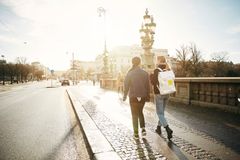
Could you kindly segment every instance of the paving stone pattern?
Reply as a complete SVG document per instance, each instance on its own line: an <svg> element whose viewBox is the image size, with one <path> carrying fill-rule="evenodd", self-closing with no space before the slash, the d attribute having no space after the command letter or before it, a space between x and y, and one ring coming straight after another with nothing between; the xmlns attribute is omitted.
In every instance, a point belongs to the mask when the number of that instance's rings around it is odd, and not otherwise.
<svg viewBox="0 0 240 160"><path fill-rule="evenodd" d="M215 160L221 160L215 156L215 155L204 150L196 146L181 138L174 135L173 134L172 143L173 143L178 147L180 148L187 153L191 155L195 158L198 159ZM149 126L151 126L147 128L154 132L155 128L156 127L152 125L147 123L146 125ZM164 136L165 140L167 136L165 132L163 132L162 135L163 138Z"/></svg>
<svg viewBox="0 0 240 160"><path fill-rule="evenodd" d="M155 151L148 143L146 139L139 139L139 141L135 141L132 136L132 131L131 131L121 124L117 124L116 122L113 122L108 118L99 110L98 110L96 106L92 100L88 100L83 106L92 118L99 128L122 159L166 159L166 157L162 156L159 152ZM190 155L197 159L221 160L213 154L175 135L173 135L172 142L179 148ZM169 124L183 129L187 131L198 135L202 137L215 143L219 143L218 141L202 132L193 129L183 124L172 119L168 118ZM154 116L155 112L154 113L145 109L145 113L146 123L147 129L152 130L150 131L155 132L155 128L156 128L155 124L147 122L157 122L156 116ZM167 140L167 136L164 131L161 136ZM138 152L143 151L144 152Z"/></svg>
<svg viewBox="0 0 240 160"><path fill-rule="evenodd" d="M216 160L220 160L220 158L216 157L214 154L210 153L207 151L194 145L183 139L173 134L172 142L178 147L182 149L184 151L192 156L197 159ZM182 128L185 130L186 130L195 134L197 134L215 143L216 141L216 140L204 134L203 132L197 131L186 126L181 123L179 123L174 120L168 118L168 123L177 127ZM156 126L154 124L146 122L146 125L148 129L154 132L155 132ZM145 111L146 118L149 119L153 119L154 116L150 114L154 114L150 112L148 112L150 111ZM162 137L166 139L167 139L166 136L167 138L166 132L162 132ZM155 120L150 120L150 122L154 121Z"/></svg>
<svg viewBox="0 0 240 160"><path fill-rule="evenodd" d="M93 101L87 101L87 102L83 104L83 106L88 113L101 131L113 147L114 149L123 160L141 159L142 160L164 160L167 158L152 148L149 144L147 140L143 138L138 140L134 140L132 135L132 131L131 131L127 128L121 124L117 124L113 122L107 117L99 110L97 108Z"/></svg>
<svg viewBox="0 0 240 160"><path fill-rule="evenodd" d="M213 137L209 135L208 135L205 133L194 129L189 127L182 123L178 121L172 119L168 117L167 118L168 123L179 128L184 129L184 130L192 133L202 137L202 138L207 139L207 140L217 144L223 145L223 144L222 140L217 140ZM147 110L145 110L145 114L149 116L150 117L154 117L154 116L156 113L151 112Z"/></svg>

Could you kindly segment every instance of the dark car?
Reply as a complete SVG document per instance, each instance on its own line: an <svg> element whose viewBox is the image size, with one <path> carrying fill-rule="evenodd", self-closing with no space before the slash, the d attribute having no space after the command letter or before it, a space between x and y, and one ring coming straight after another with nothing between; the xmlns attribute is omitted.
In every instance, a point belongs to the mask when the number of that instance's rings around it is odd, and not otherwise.
<svg viewBox="0 0 240 160"><path fill-rule="evenodd" d="M70 84L69 80L63 80L61 84L62 86L67 85L69 86Z"/></svg>

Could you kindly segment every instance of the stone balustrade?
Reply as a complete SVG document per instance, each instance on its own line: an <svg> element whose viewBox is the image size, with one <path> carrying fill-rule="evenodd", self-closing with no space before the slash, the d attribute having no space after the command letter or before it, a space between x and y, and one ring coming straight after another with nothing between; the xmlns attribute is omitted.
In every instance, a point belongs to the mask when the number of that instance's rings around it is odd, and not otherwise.
<svg viewBox="0 0 240 160"><path fill-rule="evenodd" d="M240 77L209 77L197 78L190 77L186 78L175 78L176 93L172 94L170 100L174 102L181 103L189 105L193 105L209 107L215 107L235 112L240 113ZM100 83L102 88L114 90L118 90L118 83L117 79L101 79Z"/></svg>
<svg viewBox="0 0 240 160"><path fill-rule="evenodd" d="M175 81L176 88L177 92L172 95L171 96L171 100L177 102L181 102L185 104L197 105L201 106L212 107L216 107L229 110L233 110L235 112L239 112L240 110L240 78L238 77L231 77L233 78L227 77L205 77L203 78L176 78Z"/></svg>
<svg viewBox="0 0 240 160"><path fill-rule="evenodd" d="M118 89L118 80L116 79L107 78L105 79L100 79L100 87L105 89L116 90Z"/></svg>

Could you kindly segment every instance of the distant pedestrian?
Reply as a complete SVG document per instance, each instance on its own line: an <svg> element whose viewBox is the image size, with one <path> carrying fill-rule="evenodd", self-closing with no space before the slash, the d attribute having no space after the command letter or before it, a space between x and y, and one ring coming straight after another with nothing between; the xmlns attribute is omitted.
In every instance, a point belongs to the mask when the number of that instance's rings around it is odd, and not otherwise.
<svg viewBox="0 0 240 160"><path fill-rule="evenodd" d="M140 123L141 133L142 131L142 136L146 136L145 123L143 112L143 110L145 103L145 102L150 100L150 91L149 80L149 76L147 72L140 68L141 59L138 57L134 57L132 60L132 67L128 72L125 78L124 83L124 92L123 101L125 101L128 94L131 109L132 119L134 134L134 138L137 139L139 138L138 129L138 123Z"/></svg>
<svg viewBox="0 0 240 160"><path fill-rule="evenodd" d="M151 82L154 88L155 101L156 107L156 112L158 116L159 119L157 127L155 131L159 134L161 134L161 126L163 126L166 130L169 141L172 137L172 135L173 131L170 129L165 117L164 112L165 112L165 108L169 98L169 95L161 95L159 89L159 85L158 76L159 72L164 72L162 71L170 70L169 65L168 65L164 56L159 56L157 59L157 67L154 71L153 77L151 78Z"/></svg>
<svg viewBox="0 0 240 160"><path fill-rule="evenodd" d="M117 82L118 90L118 94L121 94L121 99L123 95L124 86L123 83L124 85L124 77L121 72L118 73Z"/></svg>
<svg viewBox="0 0 240 160"><path fill-rule="evenodd" d="M92 82L93 80L93 82L94 87L97 80L97 75L93 75Z"/></svg>

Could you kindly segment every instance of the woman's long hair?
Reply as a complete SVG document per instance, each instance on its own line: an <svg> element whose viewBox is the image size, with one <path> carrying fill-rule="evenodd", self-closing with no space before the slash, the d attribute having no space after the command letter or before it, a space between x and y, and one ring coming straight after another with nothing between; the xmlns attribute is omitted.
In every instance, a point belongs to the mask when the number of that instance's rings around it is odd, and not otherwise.
<svg viewBox="0 0 240 160"><path fill-rule="evenodd" d="M166 64L158 64L158 68L162 69L163 70L167 69L166 68Z"/></svg>
<svg viewBox="0 0 240 160"><path fill-rule="evenodd" d="M171 70L171 69L168 63L160 63L162 64L159 64L156 66L164 71L169 70Z"/></svg>

